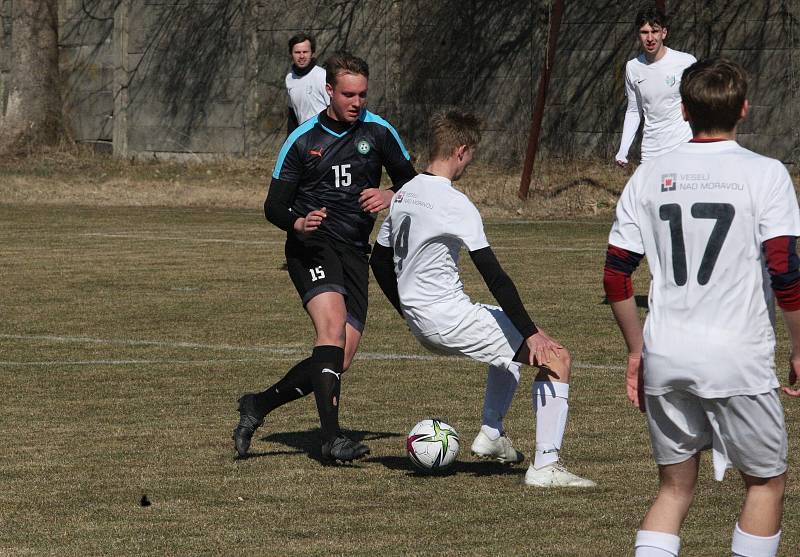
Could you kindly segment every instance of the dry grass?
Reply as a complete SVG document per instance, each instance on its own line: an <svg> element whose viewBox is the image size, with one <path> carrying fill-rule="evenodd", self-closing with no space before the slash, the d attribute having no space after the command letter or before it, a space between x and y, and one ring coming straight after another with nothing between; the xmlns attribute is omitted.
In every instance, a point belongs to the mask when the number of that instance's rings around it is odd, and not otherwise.
<svg viewBox="0 0 800 557"><path fill-rule="evenodd" d="M216 161L181 163L152 160L120 160L75 147L41 152L24 158L0 158L0 194L5 203L59 205L259 208L263 202L274 162L274 156L252 159L221 158ZM582 216L604 214L612 210L627 174L614 166L596 161L571 161L554 159L537 163L529 197L525 203L517 198L521 168L500 168L485 161L477 161L458 185L469 194L489 217L524 217Z"/></svg>
<svg viewBox="0 0 800 557"><path fill-rule="evenodd" d="M600 482L597 489L585 491L525 489L520 484L524 467L507 468L476 462L463 451L454 475L433 478L416 475L404 455L404 435L418 419L436 414L450 420L468 444L478 430L485 369L466 360L406 360L392 356L426 356L373 285L370 318L359 359L344 377L342 423L372 446L371 458L351 467L326 468L316 460L318 436L313 400L298 401L271 414L253 443L254 458L235 461L229 434L236 421L235 399L241 392L266 387L309 350L311 329L281 264L282 233L264 222L259 210L0 205L0 255L4 263L0 331L0 389L4 393L0 461L0 555L431 555L541 555L589 557L629 555L635 529L655 490L655 476L642 417L625 403L620 373L624 347L603 298L600 277L610 217L542 222L493 221L486 232L538 321L572 350L576 363L564 457L571 468ZM684 556L725 555L740 500L738 480L731 474L722 485L712 482L706 458L696 502L683 533ZM532 374L526 374L506 423L521 451L532 453L534 429L529 398ZM796 482L790 483L781 555L798 555L800 499ZM464 278L475 299L491 299L467 259ZM800 434L798 405L787 401L787 418L793 440ZM786 367L786 335L780 330L779 369ZM647 288L645 269L636 274L638 292ZM153 505L138 506L144 492ZM792 450L791 466L798 465L797 450Z"/></svg>

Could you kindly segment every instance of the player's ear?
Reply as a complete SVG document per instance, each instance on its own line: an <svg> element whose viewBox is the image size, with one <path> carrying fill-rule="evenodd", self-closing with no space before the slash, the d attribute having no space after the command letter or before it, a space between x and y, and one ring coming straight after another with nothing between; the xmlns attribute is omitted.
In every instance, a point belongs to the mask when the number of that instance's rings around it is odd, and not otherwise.
<svg viewBox="0 0 800 557"><path fill-rule="evenodd" d="M741 108L740 115L740 120L745 120L747 117L749 113L749 103L747 99L745 99Z"/></svg>
<svg viewBox="0 0 800 557"><path fill-rule="evenodd" d="M457 147L455 153L456 157L460 162L463 158L467 148L466 145L461 145Z"/></svg>
<svg viewBox="0 0 800 557"><path fill-rule="evenodd" d="M681 105L681 111L682 117L684 121L689 122L691 121L690 118L688 111L687 111L685 106L682 102Z"/></svg>
<svg viewBox="0 0 800 557"><path fill-rule="evenodd" d="M326 81L325 88L326 92L330 98L331 97L333 96L333 88L331 84L327 82Z"/></svg>
<svg viewBox="0 0 800 557"><path fill-rule="evenodd" d="M662 27L661 32L662 36L662 40L664 40L667 38L668 30L666 27Z"/></svg>

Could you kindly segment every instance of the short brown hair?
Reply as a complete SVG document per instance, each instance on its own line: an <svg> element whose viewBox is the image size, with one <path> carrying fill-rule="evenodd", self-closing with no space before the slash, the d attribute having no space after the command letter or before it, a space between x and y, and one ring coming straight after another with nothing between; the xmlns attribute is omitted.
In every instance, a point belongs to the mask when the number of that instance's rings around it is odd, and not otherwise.
<svg viewBox="0 0 800 557"><path fill-rule="evenodd" d="M747 95L747 74L740 65L727 59L714 57L696 62L684 70L680 86L681 99L689 117L693 133L715 131L732 131L741 117L741 111Z"/></svg>
<svg viewBox="0 0 800 557"><path fill-rule="evenodd" d="M434 114L430 122L429 153L430 160L445 159L450 157L459 146L464 145L471 149L481 141L481 121L475 114L454 110L450 110Z"/></svg>
<svg viewBox="0 0 800 557"><path fill-rule="evenodd" d="M652 27L657 26L665 30L668 26L668 19L665 13L654 6L642 9L635 15L635 23L637 31L646 24L648 24Z"/></svg>
<svg viewBox="0 0 800 557"><path fill-rule="evenodd" d="M369 79L369 68L366 61L345 51L339 51L334 53L328 58L324 64L326 72L326 82L335 87L337 76L341 73L347 73L355 75L362 75Z"/></svg>
<svg viewBox="0 0 800 557"><path fill-rule="evenodd" d="M309 41L312 54L316 51L316 43L315 39L312 35L305 33L300 33L291 37L288 42L289 53L291 54L294 46L303 42Z"/></svg>

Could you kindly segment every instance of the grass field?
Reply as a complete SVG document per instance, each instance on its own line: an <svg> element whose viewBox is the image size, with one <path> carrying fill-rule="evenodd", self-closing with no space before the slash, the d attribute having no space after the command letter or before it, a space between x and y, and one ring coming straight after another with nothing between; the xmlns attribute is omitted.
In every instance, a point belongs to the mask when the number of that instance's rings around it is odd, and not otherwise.
<svg viewBox="0 0 800 557"><path fill-rule="evenodd" d="M235 401L240 393L266 387L309 352L311 328L282 265L282 233L265 222L257 209L100 208L14 204L0 206L0 256L3 262L0 334L0 388L4 393L0 432L0 555L369 555L380 554L610 556L630 555L635 530L656 489L643 417L626 403L621 376L625 350L602 294L601 273L610 218L539 221L488 221L487 234L537 322L571 349L575 362L570 416L563 455L569 468L599 482L595 490L538 490L520 485L526 467L506 468L472 460L467 447L479 428L485 368L468 361L434 357L419 347L373 283L369 322L359 358L343 378L342 424L372 447L371 457L353 466L323 467L318 461L318 423L311 398L277 410L254 437L254 457L235 461L230 434L236 422ZM739 481L730 471L724 484L713 482L706 457L696 502L683 532L684 556L727 555L740 498ZM417 420L434 415L444 417L459 430L465 446L452 476L430 477L416 475L404 453L404 436ZM506 425L521 451L532 455L534 426L529 395L532 373L524 376ZM798 486L792 480L788 494L781 556L800 555ZM786 400L793 466L797 465L799 402ZM489 302L489 294L467 260L463 273L473 298ZM779 358L782 380L787 362L785 333L781 327ZM637 292L646 294L647 272L637 272ZM139 506L144 493L153 505Z"/></svg>

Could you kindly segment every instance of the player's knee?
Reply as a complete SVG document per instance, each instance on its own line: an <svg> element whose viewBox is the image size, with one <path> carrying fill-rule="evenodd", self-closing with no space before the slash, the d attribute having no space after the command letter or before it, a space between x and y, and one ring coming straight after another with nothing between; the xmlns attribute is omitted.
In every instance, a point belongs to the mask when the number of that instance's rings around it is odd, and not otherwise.
<svg viewBox="0 0 800 557"><path fill-rule="evenodd" d="M344 347L346 338L344 325L331 322L317 329L317 344L332 345Z"/></svg>
<svg viewBox="0 0 800 557"><path fill-rule="evenodd" d="M785 492L786 480L786 472L778 476L767 478L759 478L743 474L742 475L744 479L747 491L757 491L762 494L776 498L782 498Z"/></svg>
<svg viewBox="0 0 800 557"><path fill-rule="evenodd" d="M571 368L572 362L572 358L570 352L566 348L562 348L564 349L559 350L559 354L558 358L561 365L567 372L568 375Z"/></svg>
<svg viewBox="0 0 800 557"><path fill-rule="evenodd" d="M669 481L662 481L660 489L660 495L665 496L688 508L692 501L694 496L695 482L687 480L673 480Z"/></svg>
<svg viewBox="0 0 800 557"><path fill-rule="evenodd" d="M565 348L559 350L556 360L551 367L557 372L559 381L561 382L568 383L570 379L570 375L572 362L571 355L567 349Z"/></svg>

